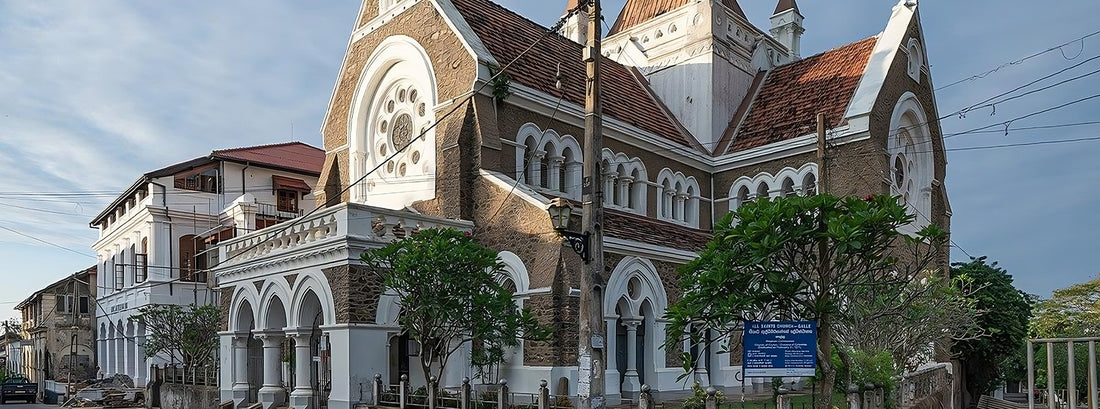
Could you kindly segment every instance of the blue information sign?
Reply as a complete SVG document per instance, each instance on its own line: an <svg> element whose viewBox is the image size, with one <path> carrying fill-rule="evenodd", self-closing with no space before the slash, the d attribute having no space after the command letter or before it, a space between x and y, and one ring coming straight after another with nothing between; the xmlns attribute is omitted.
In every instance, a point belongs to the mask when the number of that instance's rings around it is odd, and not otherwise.
<svg viewBox="0 0 1100 409"><path fill-rule="evenodd" d="M743 338L743 359L744 377L779 377L790 376L805 377L814 376L816 363L816 343L817 333L816 322L808 321L778 321L756 322L745 322Z"/></svg>

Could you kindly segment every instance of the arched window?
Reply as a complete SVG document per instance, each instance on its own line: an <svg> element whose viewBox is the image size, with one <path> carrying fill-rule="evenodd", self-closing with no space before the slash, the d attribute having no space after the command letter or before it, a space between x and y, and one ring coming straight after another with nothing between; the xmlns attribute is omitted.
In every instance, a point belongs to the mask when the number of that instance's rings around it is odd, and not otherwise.
<svg viewBox="0 0 1100 409"><path fill-rule="evenodd" d="M697 227L699 223L699 202L700 189L698 183L694 177L687 177L681 172L673 172L666 167L658 174L658 183L660 187L661 202L659 204L658 214L661 219L675 222L693 227Z"/></svg>
<svg viewBox="0 0 1100 409"><path fill-rule="evenodd" d="M735 208L748 202L750 196L750 192L748 186L742 185L738 190L736 197L736 207Z"/></svg>
<svg viewBox="0 0 1100 409"><path fill-rule="evenodd" d="M891 194L898 197L899 202L905 206L915 218L913 223L898 229L904 233L909 234L914 233L930 223L931 213L931 188L934 177L933 147L924 112L913 93L906 93L898 102L893 113L888 141L888 172L886 178Z"/></svg>
<svg viewBox="0 0 1100 409"><path fill-rule="evenodd" d="M803 177L801 189L804 195L806 196L817 195L817 181L816 174L812 173L808 173Z"/></svg>
<svg viewBox="0 0 1100 409"><path fill-rule="evenodd" d="M414 202L435 199L436 159L435 114L437 101L436 82L430 60L422 46L410 37L394 35L384 40L366 60L352 103L351 115L349 119L349 180L365 180L352 186L351 201L393 209L402 209Z"/></svg>
<svg viewBox="0 0 1100 409"><path fill-rule="evenodd" d="M795 186L794 181L789 177L785 177L781 185L781 193L783 197L792 196L795 194Z"/></svg>
<svg viewBox="0 0 1100 409"><path fill-rule="evenodd" d="M767 182L762 181L757 185L755 198L768 198L769 194L770 188Z"/></svg>
<svg viewBox="0 0 1100 409"><path fill-rule="evenodd" d="M919 41L915 38L911 38L906 49L908 56L908 61L907 72L910 77L919 83L921 80L921 71L925 64L923 51Z"/></svg>

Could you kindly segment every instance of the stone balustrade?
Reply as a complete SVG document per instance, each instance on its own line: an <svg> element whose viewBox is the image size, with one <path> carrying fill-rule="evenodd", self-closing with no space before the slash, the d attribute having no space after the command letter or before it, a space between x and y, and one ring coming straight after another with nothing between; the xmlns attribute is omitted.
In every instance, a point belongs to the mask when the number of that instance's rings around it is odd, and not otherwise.
<svg viewBox="0 0 1100 409"><path fill-rule="evenodd" d="M472 222L433 217L402 210L393 210L352 203L345 203L272 226L223 242L219 249L223 267L239 264L262 257L288 252L300 247L332 239L353 237L360 240L382 244L398 240L423 229L436 228L452 228L463 231L470 231L473 227Z"/></svg>

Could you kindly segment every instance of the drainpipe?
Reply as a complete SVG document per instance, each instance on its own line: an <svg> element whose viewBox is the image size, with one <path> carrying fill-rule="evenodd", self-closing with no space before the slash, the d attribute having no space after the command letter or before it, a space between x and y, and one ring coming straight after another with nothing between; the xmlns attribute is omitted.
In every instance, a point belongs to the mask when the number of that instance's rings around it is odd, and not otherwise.
<svg viewBox="0 0 1100 409"><path fill-rule="evenodd" d="M250 166L250 162L245 161L245 165L243 169L242 167L241 174L242 178L241 181L241 185L242 189L241 194L243 195L247 193L246 184L246 171Z"/></svg>
<svg viewBox="0 0 1100 409"><path fill-rule="evenodd" d="M174 269L174 259L173 255L174 251L173 240L174 233L173 232L173 225L171 217L169 214L167 204L166 202L167 196L166 186L150 180L150 184L160 187L162 191L162 205L165 210L165 215L168 220L169 233L168 242L169 248L168 261L169 275ZM169 281L169 288L170 296L174 294L174 286L170 279Z"/></svg>
<svg viewBox="0 0 1100 409"><path fill-rule="evenodd" d="M710 179L710 198L711 196L710 205L710 212L711 218L709 227L713 228L716 223L715 216L716 196L715 186L714 179L714 175L712 172ZM704 228L704 226L700 226L700 228Z"/></svg>

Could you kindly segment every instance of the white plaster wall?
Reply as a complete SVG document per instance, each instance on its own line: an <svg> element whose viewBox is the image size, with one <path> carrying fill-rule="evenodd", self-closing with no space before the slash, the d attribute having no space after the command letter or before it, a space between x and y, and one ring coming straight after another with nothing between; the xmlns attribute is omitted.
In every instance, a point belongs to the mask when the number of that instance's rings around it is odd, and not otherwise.
<svg viewBox="0 0 1100 409"><path fill-rule="evenodd" d="M384 381L388 379L388 360L387 347L388 331L384 328L344 327L339 329L327 330L332 349L331 371L332 385L328 403L329 407L335 409L351 408L357 403L370 401L373 390L372 386L375 374L382 374Z"/></svg>

